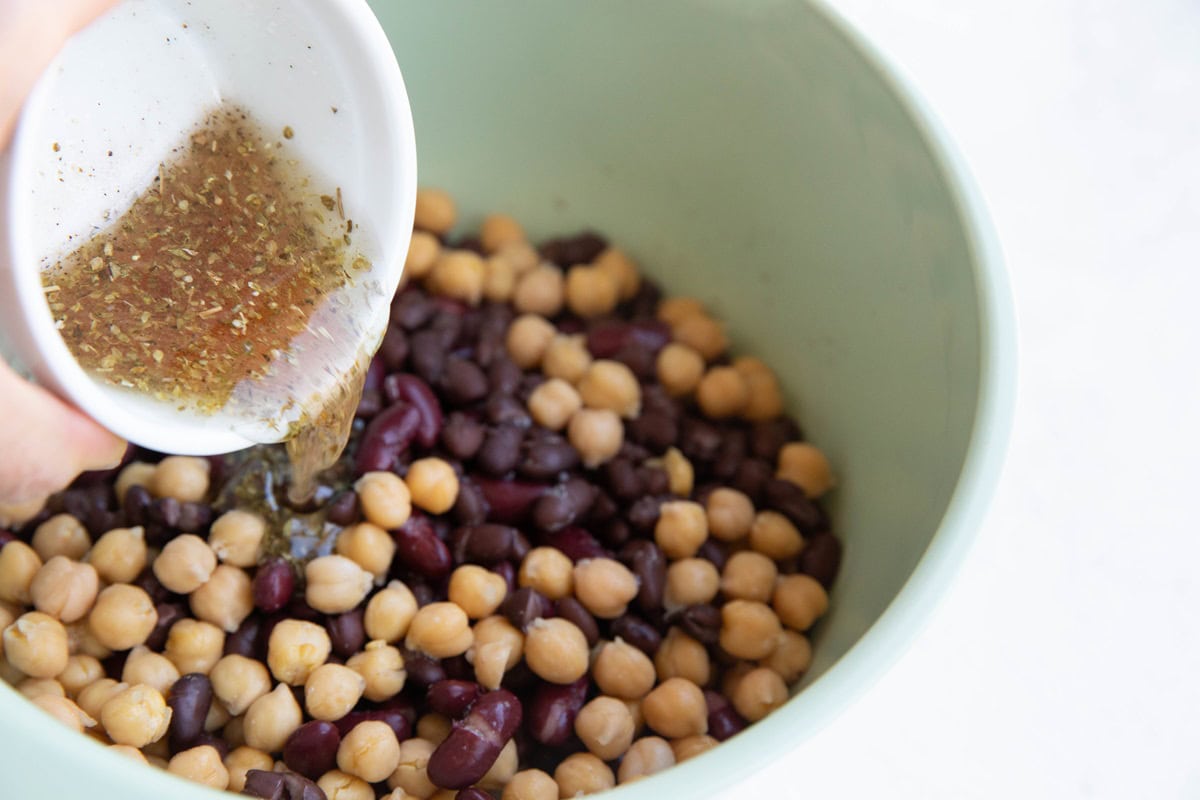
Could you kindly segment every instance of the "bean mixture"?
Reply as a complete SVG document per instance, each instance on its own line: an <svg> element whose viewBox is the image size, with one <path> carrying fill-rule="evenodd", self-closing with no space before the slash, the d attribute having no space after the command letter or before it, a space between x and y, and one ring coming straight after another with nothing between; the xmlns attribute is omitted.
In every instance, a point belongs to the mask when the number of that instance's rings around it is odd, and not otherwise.
<svg viewBox="0 0 1200 800"><path fill-rule="evenodd" d="M627 784L704 752L779 708L811 663L810 630L825 611L842 552L818 499L834 484L828 461L784 412L780 382L762 360L731 354L723 326L693 297L665 297L624 252L591 231L532 245L515 219L487 216L475 236L450 239L458 214L449 194L427 188L419 192L414 236L387 334L368 372L350 447L306 506L290 508L272 449L204 459L133 450L118 470L84 475L37 514L0 532L0 675L54 718L127 756L212 787L275 800L555 800Z"/></svg>

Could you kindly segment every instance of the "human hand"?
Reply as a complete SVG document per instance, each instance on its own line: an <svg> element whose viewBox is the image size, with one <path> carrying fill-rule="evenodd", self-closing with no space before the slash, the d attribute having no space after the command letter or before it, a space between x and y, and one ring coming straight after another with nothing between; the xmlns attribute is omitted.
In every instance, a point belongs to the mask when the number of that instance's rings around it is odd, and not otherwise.
<svg viewBox="0 0 1200 800"><path fill-rule="evenodd" d="M0 360L0 525L9 524L37 510L48 495L64 487L82 471L113 467L120 461L126 444L79 411L38 386L28 383ZM116 0L0 0L0 151L7 147L22 103L35 82L67 39L113 5ZM0 269L10 269L12 265L0 263Z"/></svg>

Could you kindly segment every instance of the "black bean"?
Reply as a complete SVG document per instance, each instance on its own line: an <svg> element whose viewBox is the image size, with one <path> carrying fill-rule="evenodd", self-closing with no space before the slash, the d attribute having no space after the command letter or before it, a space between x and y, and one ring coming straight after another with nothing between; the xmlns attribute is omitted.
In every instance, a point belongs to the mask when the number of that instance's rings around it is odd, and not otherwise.
<svg viewBox="0 0 1200 800"><path fill-rule="evenodd" d="M166 602L179 597L165 588L154 574L151 568L147 566L135 579L133 583L147 593L153 602L160 603Z"/></svg>
<svg viewBox="0 0 1200 800"><path fill-rule="evenodd" d="M538 249L542 258L564 268L568 268L578 264L590 264L608 245L607 240L597 232L586 230L574 235L551 239L542 243Z"/></svg>
<svg viewBox="0 0 1200 800"><path fill-rule="evenodd" d="M203 732L192 741L191 747L210 746L214 748L223 762L231 750L230 744L224 739L219 736L207 732Z"/></svg>
<svg viewBox="0 0 1200 800"><path fill-rule="evenodd" d="M172 711L169 726L170 747L174 753L191 747L193 742L204 730L204 724L213 699L213 690L211 682L206 675L198 673L190 673L182 676L173 683L169 690L166 702Z"/></svg>
<svg viewBox="0 0 1200 800"><path fill-rule="evenodd" d="M595 498L596 490L589 482L581 478L573 478L548 490L533 506L533 522L539 529L547 531L558 531L580 520L587 512Z"/></svg>
<svg viewBox="0 0 1200 800"><path fill-rule="evenodd" d="M693 462L709 462L717 455L722 441L721 431L713 424L705 420L694 417L686 417L681 421L679 433L678 444L680 451Z"/></svg>
<svg viewBox="0 0 1200 800"><path fill-rule="evenodd" d="M730 487L739 490L748 496L756 505L760 502L766 482L772 478L774 471L769 463L760 459L747 459L740 464L737 470L729 482Z"/></svg>
<svg viewBox="0 0 1200 800"><path fill-rule="evenodd" d="M295 574L290 564L281 558L272 558L262 563L257 569L253 583L254 605L261 610L268 613L277 611L285 607L291 599L295 586Z"/></svg>
<svg viewBox="0 0 1200 800"><path fill-rule="evenodd" d="M118 651L101 660L106 676L115 680L120 681L123 674L125 664L129 655L129 651Z"/></svg>
<svg viewBox="0 0 1200 800"><path fill-rule="evenodd" d="M391 305L390 319L408 331L412 331L422 327L429 321L436 309L423 292L411 288L396 295Z"/></svg>
<svg viewBox="0 0 1200 800"><path fill-rule="evenodd" d="M403 368L410 351L410 347L407 334L401 325L390 324L380 345L377 355L386 366L389 371L395 371Z"/></svg>
<svg viewBox="0 0 1200 800"><path fill-rule="evenodd" d="M748 448L746 434L744 430L727 428L724 434L721 445L711 467L711 472L713 476L724 481L733 477L741 463L745 460Z"/></svg>
<svg viewBox="0 0 1200 800"><path fill-rule="evenodd" d="M600 633L596 620L579 601L572 597L564 597L555 602L555 614L575 624L584 634L590 647L594 646L599 640Z"/></svg>
<svg viewBox="0 0 1200 800"><path fill-rule="evenodd" d="M490 475L501 476L513 470L521 459L520 445L524 435L522 429L509 425L499 425L488 432L476 456L476 464L480 470Z"/></svg>
<svg viewBox="0 0 1200 800"><path fill-rule="evenodd" d="M500 576L505 580L506 588L506 592L510 594L517 590L517 570L512 561L502 561L488 567L490 571Z"/></svg>
<svg viewBox="0 0 1200 800"><path fill-rule="evenodd" d="M711 646L717 643L722 622L721 611L711 604L689 606L681 611L674 620L688 635L705 645Z"/></svg>
<svg viewBox="0 0 1200 800"><path fill-rule="evenodd" d="M663 499L657 496L645 496L640 498L631 505L626 513L626 519L636 532L647 533L652 530L658 520L661 506Z"/></svg>
<svg viewBox="0 0 1200 800"><path fill-rule="evenodd" d="M242 794L267 800L328 800L326 793L310 780L298 774L290 772L278 772L253 769L246 772L246 778Z"/></svg>
<svg viewBox="0 0 1200 800"><path fill-rule="evenodd" d="M625 365L641 381L649 381L655 379L657 370L657 362L656 353L639 344L631 343L623 346L612 356L612 360Z"/></svg>
<svg viewBox="0 0 1200 800"><path fill-rule="evenodd" d="M531 587L521 587L506 597L499 608L499 612L504 615L513 626L524 632L530 623L539 618L549 617L553 615L553 605L549 599Z"/></svg>
<svg viewBox="0 0 1200 800"><path fill-rule="evenodd" d="M435 712L454 719L460 718L466 714L471 706L479 697L483 690L479 684L472 681L452 680L443 680L430 685L426 692L426 699L431 709Z"/></svg>
<svg viewBox="0 0 1200 800"><path fill-rule="evenodd" d="M654 542L639 539L627 543L622 549L619 555L619 560L634 573L638 580L639 590L636 600L640 608L644 611L657 610L662 604L666 578L667 560L662 550Z"/></svg>
<svg viewBox="0 0 1200 800"><path fill-rule="evenodd" d="M412 719L413 715L408 708L401 706L355 711L351 712L334 723L337 733L344 738L353 728L362 722L369 721L376 721L383 722L391 727L396 736L398 741L403 742L412 735L413 723Z"/></svg>
<svg viewBox="0 0 1200 800"><path fill-rule="evenodd" d="M330 638L333 652L343 658L349 658L361 650L366 642L366 636L364 626L364 609L360 607L346 612L328 617L325 622L325 626Z"/></svg>
<svg viewBox="0 0 1200 800"><path fill-rule="evenodd" d="M812 534L827 527L827 519L817 504L807 497L799 486L789 481L771 478L765 482L763 494L766 506L783 514L804 534Z"/></svg>
<svg viewBox="0 0 1200 800"><path fill-rule="evenodd" d="M526 443L524 457L521 461L519 471L522 476L534 480L552 480L562 472L574 468L579 462L578 452L561 436L547 432L538 432L531 435Z"/></svg>
<svg viewBox="0 0 1200 800"><path fill-rule="evenodd" d="M224 642L223 655L239 655L249 658L254 658L260 649L260 637L262 622L262 617L256 614L251 614L239 626L236 631L226 636Z"/></svg>
<svg viewBox="0 0 1200 800"><path fill-rule="evenodd" d="M662 295L662 290L655 282L643 277L640 282L637 292L632 299L625 304L629 317L636 320L654 320Z"/></svg>
<svg viewBox="0 0 1200 800"><path fill-rule="evenodd" d="M462 680L472 680L474 677L474 667L464 654L457 656L449 657L442 660L442 665L446 673L447 679Z"/></svg>
<svg viewBox="0 0 1200 800"><path fill-rule="evenodd" d="M345 527L357 523L361 518L361 510L357 493L352 490L344 490L337 493L326 506L326 519L333 524Z"/></svg>
<svg viewBox="0 0 1200 800"><path fill-rule="evenodd" d="M611 553L602 546L592 535L582 528L578 527L569 527L557 532L545 534L542 539L544 545L557 548L574 561L578 561L591 558L611 557Z"/></svg>
<svg viewBox="0 0 1200 800"><path fill-rule="evenodd" d="M126 523L130 526L145 525L149 520L149 508L153 501L153 497L145 487L138 485L133 485L126 490L122 506L124 512Z"/></svg>
<svg viewBox="0 0 1200 800"><path fill-rule="evenodd" d="M176 622L191 615L186 605L178 602L161 602L156 604L157 620L154 628L145 643L148 648L158 651L164 647L171 627Z"/></svg>
<svg viewBox="0 0 1200 800"><path fill-rule="evenodd" d="M288 768L310 779L315 780L336 767L336 758L341 736L336 725L326 721L315 720L304 723L289 736L284 745L282 753L283 759Z"/></svg>
<svg viewBox="0 0 1200 800"><path fill-rule="evenodd" d="M643 445L655 454L660 454L676 443L679 437L679 424L676 416L654 409L648 409L644 407L642 413L635 419L626 424L627 435L633 442Z"/></svg>
<svg viewBox="0 0 1200 800"><path fill-rule="evenodd" d="M602 525L599 531L600 539L605 546L615 549L620 548L628 542L632 535L632 530L629 524L623 519L613 519Z"/></svg>
<svg viewBox="0 0 1200 800"><path fill-rule="evenodd" d="M546 490L545 485L513 480L497 480L477 477L473 480L480 488L489 506L491 520L504 523L518 523L525 519L534 503Z"/></svg>
<svg viewBox="0 0 1200 800"><path fill-rule="evenodd" d="M518 697L504 689L499 689L485 694L476 701L465 719L453 727L449 735L432 753L427 764L428 777L435 785L452 789L463 789L479 781L492 766L502 749L513 736L520 725L522 717L522 707Z"/></svg>
<svg viewBox="0 0 1200 800"><path fill-rule="evenodd" d="M726 548L719 542L709 537L700 547L697 552L696 556L707 560L714 564L719 573L723 571L728 558L728 554Z"/></svg>
<svg viewBox="0 0 1200 800"><path fill-rule="evenodd" d="M446 544L438 537L430 520L423 514L414 511L406 523L392 533L397 543L397 555L401 563L410 569L428 578L438 579L448 575L453 565L451 554Z"/></svg>
<svg viewBox="0 0 1200 800"><path fill-rule="evenodd" d="M513 557L513 546L518 530L508 526L492 523L464 525L454 529L451 540L453 556L456 564L469 563L490 564L508 559Z"/></svg>
<svg viewBox="0 0 1200 800"><path fill-rule="evenodd" d="M646 494L655 495L666 494L670 488L670 478L664 469L653 466L644 465L637 468L637 474Z"/></svg>
<svg viewBox="0 0 1200 800"><path fill-rule="evenodd" d="M426 329L413 334L410 338L410 362L413 370L429 384L436 385L441 378L447 353L447 346L443 342L442 337L435 331Z"/></svg>
<svg viewBox="0 0 1200 800"><path fill-rule="evenodd" d="M425 654L404 650L403 654L408 680L413 684L419 686L428 686L446 678L445 672L439 661Z"/></svg>
<svg viewBox="0 0 1200 800"><path fill-rule="evenodd" d="M462 479L459 485L459 491L452 511L455 521L463 525L478 525L486 520L488 513L488 506L481 489L472 481L468 479Z"/></svg>
<svg viewBox="0 0 1200 800"><path fill-rule="evenodd" d="M530 699L525 728L532 738L544 745L559 746L569 742L573 733L574 721L586 701L589 684L589 677L585 676L572 683L564 685L545 683L540 684Z"/></svg>
<svg viewBox="0 0 1200 800"><path fill-rule="evenodd" d="M655 656L661 644L662 639L661 635L653 625L636 615L626 614L610 622L610 633L614 638L619 637L651 658Z"/></svg>
<svg viewBox="0 0 1200 800"><path fill-rule="evenodd" d="M152 502L148 508L147 517L148 522L155 523L169 529L173 529L177 527L180 519L181 505L179 501L172 497L163 497Z"/></svg>
<svg viewBox="0 0 1200 800"><path fill-rule="evenodd" d="M488 368L489 389L492 393L498 395L511 395L515 393L524 375L523 371L507 357L498 357L492 361Z"/></svg>
<svg viewBox="0 0 1200 800"><path fill-rule="evenodd" d="M448 351L454 348L462 336L464 327L464 308L461 304L453 305L447 303L458 303L447 298L437 297L434 302L439 305L439 309L428 326L427 331L435 335L443 350ZM438 381L434 379L428 379L431 385L435 385Z"/></svg>
<svg viewBox="0 0 1200 800"><path fill-rule="evenodd" d="M360 440L355 463L356 471L359 475L372 471L389 471L395 468L400 457L404 453L415 436L420 424L420 414L414 406L397 404L385 409L373 418L364 431Z"/></svg>
<svg viewBox="0 0 1200 800"><path fill-rule="evenodd" d="M616 518L621 509L609 493L596 487L593 501L587 512L586 521L589 526L600 526Z"/></svg>
<svg viewBox="0 0 1200 800"><path fill-rule="evenodd" d="M782 446L788 442L801 439L801 432L795 421L787 417L781 417L773 420L754 422L750 432L749 450L752 455L763 460L774 463Z"/></svg>
<svg viewBox="0 0 1200 800"><path fill-rule="evenodd" d="M810 537L799 556L798 568L801 573L812 576L827 589L831 588L839 570L842 557L842 543L830 532L820 532Z"/></svg>
<svg viewBox="0 0 1200 800"><path fill-rule="evenodd" d="M466 461L474 457L483 443L485 432L484 426L479 422L470 416L461 412L453 412L446 420L441 436L441 444L452 457Z"/></svg>
<svg viewBox="0 0 1200 800"><path fill-rule="evenodd" d="M446 362L440 385L444 399L455 405L468 405L485 397L488 393L488 383L486 375L478 365L471 361L456 357L450 357Z"/></svg>
<svg viewBox="0 0 1200 800"><path fill-rule="evenodd" d="M636 468L633 462L628 459L618 457L608 462L603 469L607 485L615 497L624 502L631 502L644 493Z"/></svg>
<svg viewBox="0 0 1200 800"><path fill-rule="evenodd" d="M180 504L180 513L177 528L182 532L197 534L205 537L213 519L212 507L204 503L186 502Z"/></svg>
<svg viewBox="0 0 1200 800"><path fill-rule="evenodd" d="M417 412L419 419L414 439L424 447L432 447L438 440L443 424L442 410L436 395L427 383L417 376L405 373L396 373L386 377L383 384L385 395L391 403L402 403L412 406Z"/></svg>
<svg viewBox="0 0 1200 800"><path fill-rule="evenodd" d="M527 428L532 424L532 420L525 405L513 396L504 394L493 394L487 400L484 411L487 421L493 425L509 425L523 429Z"/></svg>

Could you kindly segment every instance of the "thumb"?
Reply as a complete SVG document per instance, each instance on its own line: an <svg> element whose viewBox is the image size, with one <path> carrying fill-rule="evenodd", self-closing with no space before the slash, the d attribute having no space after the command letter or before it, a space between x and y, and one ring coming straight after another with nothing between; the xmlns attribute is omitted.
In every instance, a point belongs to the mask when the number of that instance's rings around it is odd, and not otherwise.
<svg viewBox="0 0 1200 800"><path fill-rule="evenodd" d="M0 504L17 504L30 501L66 487L77 475L86 470L113 468L119 463L124 453L125 443L81 412L44 390L22 379L4 362L0 360L0 455Z"/></svg>

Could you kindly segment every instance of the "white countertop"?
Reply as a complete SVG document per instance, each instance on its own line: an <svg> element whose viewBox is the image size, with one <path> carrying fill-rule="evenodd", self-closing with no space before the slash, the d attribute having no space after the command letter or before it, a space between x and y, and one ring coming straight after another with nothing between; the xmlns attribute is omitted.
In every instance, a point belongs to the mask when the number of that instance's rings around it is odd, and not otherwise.
<svg viewBox="0 0 1200 800"><path fill-rule="evenodd" d="M1200 798L1200 513L1200 258L1200 5L1193 0L1013 0L832 0L923 92L963 151L990 205L1011 274L1020 328L1020 391L1009 460L991 511L962 573L929 626L895 668L824 732L729 796L820 798Z"/></svg>

